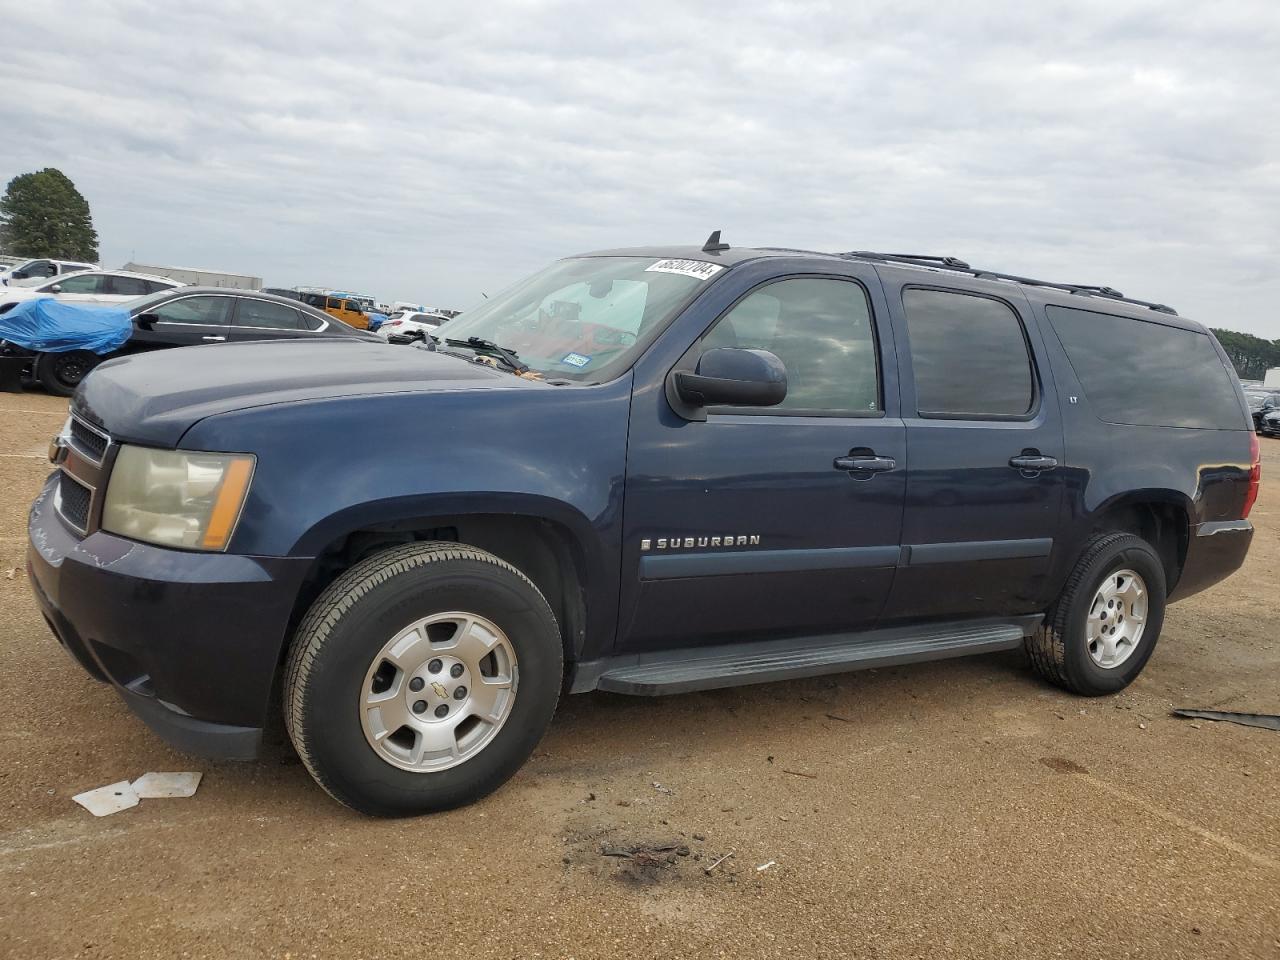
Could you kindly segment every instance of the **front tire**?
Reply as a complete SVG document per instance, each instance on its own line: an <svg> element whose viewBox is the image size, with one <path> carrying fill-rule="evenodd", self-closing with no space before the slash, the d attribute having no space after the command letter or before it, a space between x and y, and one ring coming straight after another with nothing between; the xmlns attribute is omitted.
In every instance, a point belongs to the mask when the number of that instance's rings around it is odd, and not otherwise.
<svg viewBox="0 0 1280 960"><path fill-rule="evenodd" d="M564 676L559 628L545 598L521 572L492 554L464 545L437 542L403 545L376 554L355 565L321 593L298 628L288 659L283 692L286 727L301 759L320 786L345 805L374 816L408 816L444 810L471 803L498 788L524 763L551 722Z"/></svg>
<svg viewBox="0 0 1280 960"><path fill-rule="evenodd" d="M1117 692L1130 684L1138 676L1154 650L1163 623L1166 595L1164 564L1147 541L1125 532L1096 535L1085 547L1058 600L1051 606L1039 630L1025 642L1033 666L1041 676L1058 686L1084 696L1099 696Z"/></svg>
<svg viewBox="0 0 1280 960"><path fill-rule="evenodd" d="M74 350L56 353L41 353L35 363L35 378L47 392L58 396L71 397L80 383L97 364L101 358L89 351L81 350Z"/></svg>

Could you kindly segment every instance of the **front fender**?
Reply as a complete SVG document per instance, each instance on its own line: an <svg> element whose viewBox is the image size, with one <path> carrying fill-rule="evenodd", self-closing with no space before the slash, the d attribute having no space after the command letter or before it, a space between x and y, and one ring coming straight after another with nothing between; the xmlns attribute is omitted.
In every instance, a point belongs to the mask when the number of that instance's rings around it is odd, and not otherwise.
<svg viewBox="0 0 1280 960"><path fill-rule="evenodd" d="M211 416L192 426L181 439L181 448L256 454L257 463L249 494L229 550L234 553L280 557L315 557L325 546L356 530L419 526L434 517L486 514L541 518L566 530L581 552L588 581L583 584L594 637L612 636L616 610L631 374L609 384L520 390L455 390L379 395L267 405Z"/></svg>

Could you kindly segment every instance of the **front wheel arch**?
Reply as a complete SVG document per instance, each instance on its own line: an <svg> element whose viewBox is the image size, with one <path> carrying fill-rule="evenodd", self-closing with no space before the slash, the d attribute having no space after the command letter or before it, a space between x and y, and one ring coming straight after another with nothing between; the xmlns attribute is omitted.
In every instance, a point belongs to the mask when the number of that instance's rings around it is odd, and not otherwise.
<svg viewBox="0 0 1280 960"><path fill-rule="evenodd" d="M530 579L549 602L559 624L566 664L581 658L589 636L597 639L609 628L608 612L597 608L589 623L587 598L598 586L589 571L605 569L599 564L593 567L588 551L574 531L562 523L535 514L443 513L385 521L344 531L319 548L295 600L288 633L291 637L313 601L328 585L361 560L388 547L426 541L450 542L487 551L512 565ZM281 649L281 662L287 650Z"/></svg>

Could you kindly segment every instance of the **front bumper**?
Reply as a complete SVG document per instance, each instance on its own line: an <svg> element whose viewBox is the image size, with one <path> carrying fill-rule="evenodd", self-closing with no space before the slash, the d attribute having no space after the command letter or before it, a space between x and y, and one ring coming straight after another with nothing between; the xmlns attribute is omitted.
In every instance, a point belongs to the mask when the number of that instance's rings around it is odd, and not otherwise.
<svg viewBox="0 0 1280 960"><path fill-rule="evenodd" d="M131 709L156 733L180 750L210 757L248 759L258 754L272 689L293 606L310 563L309 559L252 557L172 550L128 540L98 530L82 540L67 527L54 510L55 473L30 509L27 565L33 590L47 622L63 647L91 675L114 686Z"/></svg>
<svg viewBox="0 0 1280 960"><path fill-rule="evenodd" d="M1205 522L1192 528L1186 555L1179 580L1168 596L1169 602L1182 600L1219 582L1238 570L1245 560L1255 530L1248 520Z"/></svg>

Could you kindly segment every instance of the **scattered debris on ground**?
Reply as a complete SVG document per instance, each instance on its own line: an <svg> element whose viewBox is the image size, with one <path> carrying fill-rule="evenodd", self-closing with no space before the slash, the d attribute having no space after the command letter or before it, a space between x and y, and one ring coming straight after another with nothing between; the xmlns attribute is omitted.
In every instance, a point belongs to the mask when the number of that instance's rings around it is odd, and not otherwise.
<svg viewBox="0 0 1280 960"><path fill-rule="evenodd" d="M139 799L128 780L124 780L75 795L72 799L96 817L104 817L139 805Z"/></svg>
<svg viewBox="0 0 1280 960"><path fill-rule="evenodd" d="M728 859L734 857L735 853L734 849L729 851L704 868L704 873L709 875Z"/></svg>
<svg viewBox="0 0 1280 960"><path fill-rule="evenodd" d="M602 845L601 852L602 856L628 859L643 863L657 863L674 864L677 857L688 857L691 852L688 845L675 841L663 844L640 844L629 847Z"/></svg>
<svg viewBox="0 0 1280 960"><path fill-rule="evenodd" d="M1071 760L1065 758L1053 756L1049 756L1040 758L1039 763L1058 773L1065 774L1088 774L1088 770L1079 764Z"/></svg>
<svg viewBox="0 0 1280 960"><path fill-rule="evenodd" d="M1173 716L1188 718L1194 718L1234 723L1242 725L1280 731L1280 715L1274 715L1187 709L1179 708L1172 711Z"/></svg>
<svg viewBox="0 0 1280 960"><path fill-rule="evenodd" d="M139 799L153 799L186 798L194 795L202 778L202 772L147 772L133 782L132 787Z"/></svg>
<svg viewBox="0 0 1280 960"><path fill-rule="evenodd" d="M77 794L71 798L96 817L106 816L137 806L142 799L159 799L186 798L194 795L202 777L202 772L147 772L132 782L125 780Z"/></svg>

